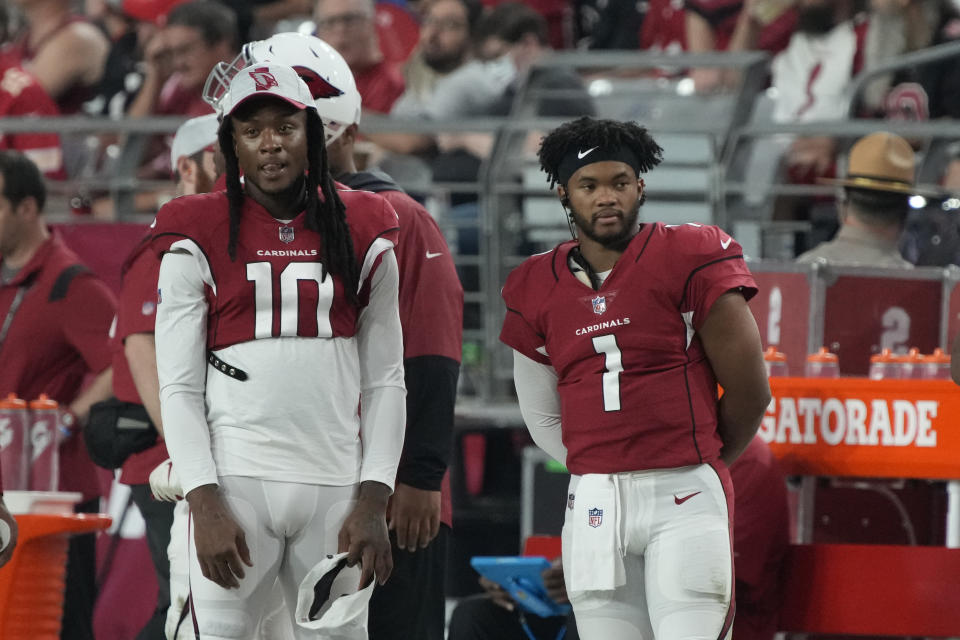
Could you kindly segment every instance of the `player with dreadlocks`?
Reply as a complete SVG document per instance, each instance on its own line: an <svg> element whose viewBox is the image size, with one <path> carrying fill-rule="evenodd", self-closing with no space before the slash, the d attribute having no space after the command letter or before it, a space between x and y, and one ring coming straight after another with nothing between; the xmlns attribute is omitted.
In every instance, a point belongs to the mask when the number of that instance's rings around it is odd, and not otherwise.
<svg viewBox="0 0 960 640"><path fill-rule="evenodd" d="M288 602L296 602L298 588L311 569L332 553L343 552L350 567L360 562L363 598L369 598L374 576L383 584L393 568L384 512L397 474L405 422L401 329L398 316L398 268L393 249L398 230L397 215L385 200L362 191L337 191L327 169L323 127L309 89L290 66L263 62L238 71L223 99L219 140L225 159L227 191L174 199L158 213L151 243L161 255L156 328L161 407L169 453L190 509L190 625L199 638L252 638L277 578ZM316 637L317 632L297 627L297 638Z"/></svg>
<svg viewBox="0 0 960 640"><path fill-rule="evenodd" d="M733 492L728 467L752 439L770 399L758 330L746 302L757 291L738 244L717 227L697 224L671 225L637 222L646 184L641 176L659 164L662 151L644 128L632 123L583 118L562 125L543 138L539 161L575 229L575 239L525 261L509 275L502 293L507 309L500 339L514 350L514 378L521 411L535 442L572 472L563 535L563 570L580 637L586 640L680 639L694 636L723 638L729 630L733 612L731 534ZM718 382L726 392L717 399Z"/></svg>

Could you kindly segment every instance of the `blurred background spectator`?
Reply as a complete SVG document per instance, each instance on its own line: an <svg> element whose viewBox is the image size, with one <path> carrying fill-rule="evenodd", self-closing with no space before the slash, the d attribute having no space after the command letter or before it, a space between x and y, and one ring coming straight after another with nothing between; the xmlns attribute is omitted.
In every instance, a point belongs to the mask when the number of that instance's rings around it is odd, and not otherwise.
<svg viewBox="0 0 960 640"><path fill-rule="evenodd" d="M759 49L774 52L784 49L795 27L796 17L793 7L796 0L685 0L685 22L687 49L694 53L717 51L738 51ZM692 69L690 74L698 92L709 92L736 83L736 75L722 68Z"/></svg>
<svg viewBox="0 0 960 640"><path fill-rule="evenodd" d="M404 80L400 68L393 62L386 60L381 50L375 22L375 6L373 0L317 0L315 8L316 35L327 42L343 56L351 70L362 98L364 110L379 113L388 113L404 90Z"/></svg>
<svg viewBox="0 0 960 640"><path fill-rule="evenodd" d="M36 78L4 57L0 56L0 117L35 116L54 116L59 114L57 107ZM0 150L17 150L27 156L41 171L48 178L58 179L64 177L63 155L59 136L55 133L27 133L0 133ZM7 27L10 17L6 5L0 5L0 43L6 41Z"/></svg>
<svg viewBox="0 0 960 640"><path fill-rule="evenodd" d="M96 87L102 78L109 45L107 38L88 18L75 12L69 0L12 0L12 4L19 9L24 25L9 46L4 49L4 55L13 64L18 65L33 73L43 87L55 101L62 114L73 114L79 112L84 102L93 96Z"/></svg>

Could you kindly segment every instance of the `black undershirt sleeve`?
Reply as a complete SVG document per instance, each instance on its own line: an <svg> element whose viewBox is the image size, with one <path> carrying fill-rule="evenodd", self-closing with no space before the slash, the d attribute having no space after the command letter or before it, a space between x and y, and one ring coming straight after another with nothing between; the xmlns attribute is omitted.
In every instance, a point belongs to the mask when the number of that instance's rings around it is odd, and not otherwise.
<svg viewBox="0 0 960 640"><path fill-rule="evenodd" d="M397 475L397 481L422 490L439 491L451 455L453 435L454 409L460 364L451 358L435 355L425 355L404 360L406 389L407 424L403 452Z"/></svg>

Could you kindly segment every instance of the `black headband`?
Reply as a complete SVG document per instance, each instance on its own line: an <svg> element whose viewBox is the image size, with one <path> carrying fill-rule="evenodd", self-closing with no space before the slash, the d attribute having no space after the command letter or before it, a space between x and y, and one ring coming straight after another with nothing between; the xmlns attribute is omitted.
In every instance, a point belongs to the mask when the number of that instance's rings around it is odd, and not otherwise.
<svg viewBox="0 0 960 640"><path fill-rule="evenodd" d="M571 177L581 168L590 164L606 161L615 161L622 162L632 167L638 178L640 174L638 157L629 147L621 146L610 148L595 147L582 149L572 149L560 163L557 172L558 181L565 189Z"/></svg>

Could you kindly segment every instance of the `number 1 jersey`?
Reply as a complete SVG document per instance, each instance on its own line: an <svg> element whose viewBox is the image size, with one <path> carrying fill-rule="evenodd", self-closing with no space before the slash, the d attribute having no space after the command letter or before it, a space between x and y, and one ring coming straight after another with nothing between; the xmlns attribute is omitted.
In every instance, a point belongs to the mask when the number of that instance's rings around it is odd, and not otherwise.
<svg viewBox="0 0 960 640"><path fill-rule="evenodd" d="M738 289L749 299L757 290L744 261L741 246L717 227L690 224L677 226L656 223L643 225L598 291L578 280L568 265L574 240L560 245L552 251L529 258L510 274L502 292L507 309L500 340L525 356L556 369L561 406L562 438L567 451L567 466L573 474L620 472L679 467L717 461L722 444L717 431L717 381L696 334L719 295Z"/></svg>

